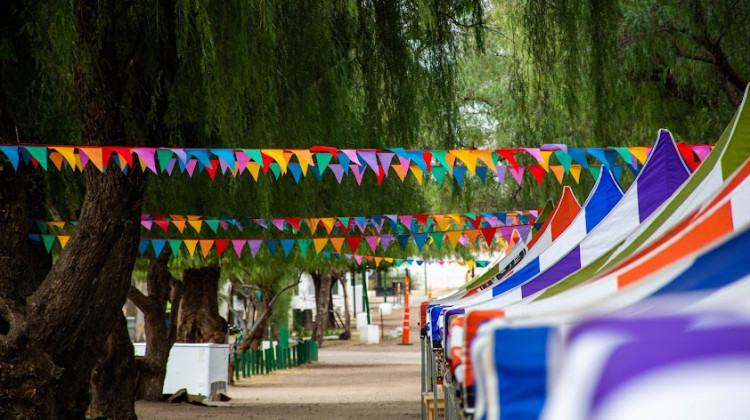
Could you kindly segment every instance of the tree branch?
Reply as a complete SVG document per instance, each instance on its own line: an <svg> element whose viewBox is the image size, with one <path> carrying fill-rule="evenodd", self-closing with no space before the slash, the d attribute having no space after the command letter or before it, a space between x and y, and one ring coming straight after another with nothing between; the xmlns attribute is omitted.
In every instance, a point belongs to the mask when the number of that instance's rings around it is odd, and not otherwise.
<svg viewBox="0 0 750 420"><path fill-rule="evenodd" d="M151 310L152 302L150 298L145 295L136 287L131 285L131 286L128 292L128 299L132 301L142 312L147 312Z"/></svg>
<svg viewBox="0 0 750 420"><path fill-rule="evenodd" d="M275 295L268 304L269 308L273 306L275 302L285 291L294 287L300 284L300 280L298 282L290 284L286 286L276 293Z"/></svg>

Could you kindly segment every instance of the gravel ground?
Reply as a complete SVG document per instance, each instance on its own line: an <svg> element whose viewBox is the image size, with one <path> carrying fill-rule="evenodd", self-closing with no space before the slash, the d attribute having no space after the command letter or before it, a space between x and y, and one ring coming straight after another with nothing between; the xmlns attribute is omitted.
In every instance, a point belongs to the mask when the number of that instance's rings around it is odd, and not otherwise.
<svg viewBox="0 0 750 420"><path fill-rule="evenodd" d="M185 420L214 418L229 419L299 419L304 417L319 419L416 419L420 417L420 350L417 324L419 320L419 303L424 300L424 296L412 295L410 323L412 345L406 346L399 345L400 339L384 339L377 345L360 345L356 335L349 341L327 341L319 352L319 361L304 366L246 379L229 388L228 394L232 397L232 401L220 404L216 407L201 407L185 404L150 403L138 402L135 406L140 419L166 419ZM393 314L382 318L385 332L402 325L403 309L394 309ZM371 312L373 323L380 323L377 306L381 299L373 299Z"/></svg>

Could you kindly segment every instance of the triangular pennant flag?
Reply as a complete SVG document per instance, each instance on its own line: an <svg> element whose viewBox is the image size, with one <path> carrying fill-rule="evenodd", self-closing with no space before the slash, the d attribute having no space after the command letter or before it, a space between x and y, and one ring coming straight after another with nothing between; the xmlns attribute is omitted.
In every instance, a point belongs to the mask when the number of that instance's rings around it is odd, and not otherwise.
<svg viewBox="0 0 750 420"><path fill-rule="evenodd" d="M169 231L168 230L169 224L170 222L167 220L157 220L153 222L165 232Z"/></svg>
<svg viewBox="0 0 750 420"><path fill-rule="evenodd" d="M56 146L52 148L59 152L64 158L71 168L76 168L76 160L75 149L72 147ZM137 151L142 150L151 150L151 156L150 161L153 166L153 157L154 149L134 149L141 159L148 160L145 158ZM142 152L147 156L150 152ZM154 172L156 172L155 169L154 167Z"/></svg>
<svg viewBox="0 0 750 420"><path fill-rule="evenodd" d="M257 182L260 171L261 165L256 162L248 162L246 166L247 170L248 170L255 181Z"/></svg>
<svg viewBox="0 0 750 420"><path fill-rule="evenodd" d="M377 153L375 150L358 150L357 153L360 162L362 162L369 166L373 171L373 172L378 173L379 168L378 164Z"/></svg>
<svg viewBox="0 0 750 420"><path fill-rule="evenodd" d="M460 159L465 165L468 170L474 175L476 171L477 157L471 150L462 149L457 150L450 150L450 153ZM454 168L454 177L455 175L455 166Z"/></svg>
<svg viewBox="0 0 750 420"><path fill-rule="evenodd" d="M49 253L51 252L51 249L54 244L56 237L55 235L41 235L46 251Z"/></svg>
<svg viewBox="0 0 750 420"><path fill-rule="evenodd" d="M531 166L527 166L527 170L531 173L536 180L539 185L542 185L545 171L540 165L529 165Z"/></svg>
<svg viewBox="0 0 750 420"><path fill-rule="evenodd" d="M196 232L200 233L203 222L204 221L196 220L191 220L187 222L189 223L188 224L196 230Z"/></svg>
<svg viewBox="0 0 750 420"><path fill-rule="evenodd" d="M217 232L219 225L219 220L206 220L205 222L213 232Z"/></svg>
<svg viewBox="0 0 750 420"><path fill-rule="evenodd" d="M566 170L562 167L564 166L556 165L552 165L551 164L550 169L553 173L560 184L562 184L565 171Z"/></svg>
<svg viewBox="0 0 750 420"><path fill-rule="evenodd" d="M281 173L287 173L287 168L288 162L285 156L284 149L261 149L261 153L272 158L278 165Z"/></svg>
<svg viewBox="0 0 750 420"><path fill-rule="evenodd" d="M363 237L359 236L348 236L347 238L346 236L346 241L352 253L356 252L357 249Z"/></svg>
<svg viewBox="0 0 750 420"><path fill-rule="evenodd" d="M379 240L379 236L366 236L365 239L371 250L374 254L376 252L376 248Z"/></svg>
<svg viewBox="0 0 750 420"><path fill-rule="evenodd" d="M310 165L314 165L313 157L311 151L308 149L296 149L292 151L297 157L302 174L307 174L307 170Z"/></svg>
<svg viewBox="0 0 750 420"><path fill-rule="evenodd" d="M442 167L438 166L434 166L433 168L432 166L432 174L439 186L443 186L442 185L446 171L446 169Z"/></svg>
<svg viewBox="0 0 750 420"><path fill-rule="evenodd" d="M429 238L429 235L426 233L419 233L413 235L413 238L419 252L420 251L421 253L422 248Z"/></svg>
<svg viewBox="0 0 750 420"><path fill-rule="evenodd" d="M410 237L410 235L404 234L402 235L396 235L396 238L399 244L403 250L405 250L408 243L408 241Z"/></svg>
<svg viewBox="0 0 750 420"><path fill-rule="evenodd" d="M321 218L320 220L323 224L325 228L329 235L331 233L333 228L335 224L335 218Z"/></svg>
<svg viewBox="0 0 750 420"><path fill-rule="evenodd" d="M269 251L271 255L271 256L275 256L279 244L279 240L273 239L266 239L264 242Z"/></svg>
<svg viewBox="0 0 750 420"><path fill-rule="evenodd" d="M150 240L144 239L140 239L139 243L138 252L141 257L143 256L147 248L150 243Z"/></svg>
<svg viewBox="0 0 750 420"><path fill-rule="evenodd" d="M282 239L280 242L285 255L286 256L288 256L292 250L296 241L293 239Z"/></svg>
<svg viewBox="0 0 750 420"><path fill-rule="evenodd" d="M496 168L496 174L495 174L497 181L499 184L503 184L505 177L507 166L503 165L497 165Z"/></svg>
<svg viewBox="0 0 750 420"><path fill-rule="evenodd" d="M355 179L358 185L361 185L365 170L365 167L361 167L361 170L358 165L352 164L351 163L350 167L355 177Z"/></svg>
<svg viewBox="0 0 750 420"><path fill-rule="evenodd" d="M435 245L438 249L442 248L443 241L445 238L445 232L434 232L436 233L431 233L430 236L432 239Z"/></svg>
<svg viewBox="0 0 750 420"><path fill-rule="evenodd" d="M455 248L461 236L461 231L449 231L445 233L445 234L448 239L450 244L451 244L452 248Z"/></svg>
<svg viewBox="0 0 750 420"><path fill-rule="evenodd" d="M619 182L623 170L623 166L618 165L614 165L616 166L612 167L612 173L615 179L615 180Z"/></svg>
<svg viewBox="0 0 750 420"><path fill-rule="evenodd" d="M605 168L610 169L614 166L618 155L618 153L614 150L598 148L590 148L586 149L587 153L600 161Z"/></svg>
<svg viewBox="0 0 750 420"><path fill-rule="evenodd" d="M282 174L282 170L279 164L275 162L273 162L269 164L269 168L273 174L276 180L278 180Z"/></svg>
<svg viewBox="0 0 750 420"><path fill-rule="evenodd" d="M485 183L486 181L487 169L489 168L482 166L477 166L476 169L476 176L480 179L482 183Z"/></svg>
<svg viewBox="0 0 750 420"><path fill-rule="evenodd" d="M463 180L467 169L465 166L455 166L453 169L453 176L457 183L460 188L463 184Z"/></svg>
<svg viewBox="0 0 750 420"><path fill-rule="evenodd" d="M79 155L81 154L85 155L88 161L94 164L97 169L101 172L105 171L104 170L102 153L102 149L99 147L79 147Z"/></svg>
<svg viewBox="0 0 750 420"><path fill-rule="evenodd" d="M315 154L315 159L317 163L317 166L321 175L325 170L328 166L333 157L332 153L322 152Z"/></svg>
<svg viewBox="0 0 750 420"><path fill-rule="evenodd" d="M225 173L228 168L234 168L236 163L235 158L234 149L211 149L211 153L213 153L218 159L220 163L223 173Z"/></svg>
<svg viewBox="0 0 750 420"><path fill-rule="evenodd" d="M481 233L480 230L474 229L469 229L471 230L467 230L463 233L465 233L471 245L474 246L476 245L476 242L479 235Z"/></svg>
<svg viewBox="0 0 750 420"><path fill-rule="evenodd" d="M379 266L383 259L383 257L374 257L375 265L377 267Z"/></svg>
<svg viewBox="0 0 750 420"><path fill-rule="evenodd" d="M515 152L517 151L514 149L496 149L495 151L498 155L502 157L511 164L512 167L517 169L518 168L518 164L514 157Z"/></svg>
<svg viewBox="0 0 750 420"><path fill-rule="evenodd" d="M296 183L299 183L300 180L302 175L302 169L300 164L291 162L293 163L289 163L288 167L290 172L291 172Z"/></svg>
<svg viewBox="0 0 750 420"><path fill-rule="evenodd" d="M334 248L336 252L340 254L343 243L345 239L342 237L331 237L329 239Z"/></svg>
<svg viewBox="0 0 750 420"><path fill-rule="evenodd" d="M408 166L400 165L393 165L392 167L403 183L404 181L408 170Z"/></svg>
<svg viewBox="0 0 750 420"><path fill-rule="evenodd" d="M433 156L443 168L445 170L451 170L453 165L449 165L447 160L446 159L446 155L447 151L445 150L431 150L431 152ZM435 168L433 168L434 172Z"/></svg>
<svg viewBox="0 0 750 420"><path fill-rule="evenodd" d="M252 240L247 240L247 243L249 248L251 252L252 257L255 257L259 251L261 246L262 245L264 241L263 240L255 239L250 239Z"/></svg>
<svg viewBox="0 0 750 420"><path fill-rule="evenodd" d="M297 242L302 256L305 256L312 241L311 239L298 239Z"/></svg>
<svg viewBox="0 0 750 420"><path fill-rule="evenodd" d="M42 168L46 171L48 167L48 156L47 158L48 149L47 147L31 146L23 146L26 151L39 163Z"/></svg>
<svg viewBox="0 0 750 420"><path fill-rule="evenodd" d="M404 225L407 230L411 230L412 220L413 222L413 216L409 215L401 215L397 217L403 225Z"/></svg>
<svg viewBox="0 0 750 420"><path fill-rule="evenodd" d="M587 159L585 150L576 148L569 148L568 151L568 155L576 162L582 166L582 168L588 168Z"/></svg>
<svg viewBox="0 0 750 420"><path fill-rule="evenodd" d="M392 160L395 155L395 153L389 152L378 152L377 155L381 166L387 171L387 170L391 165Z"/></svg>
<svg viewBox="0 0 750 420"><path fill-rule="evenodd" d="M483 228L482 227L481 232L487 244L487 246L491 246L491 244L494 238L497 228L495 227L491 227L489 228Z"/></svg>
<svg viewBox="0 0 750 420"><path fill-rule="evenodd" d="M174 154L172 150L168 149L161 148L156 150L156 154L159 164L160 169L161 168L162 172L166 171L168 165Z"/></svg>
<svg viewBox="0 0 750 420"><path fill-rule="evenodd" d="M521 166L517 168L518 169L511 167L509 170L514 179L520 187L521 183L522 184L524 169L525 171L525 167Z"/></svg>
<svg viewBox="0 0 750 420"><path fill-rule="evenodd" d="M410 168L413 175L417 181L420 186L422 185L423 177L423 170L417 166L413 164Z"/></svg>
<svg viewBox="0 0 750 420"><path fill-rule="evenodd" d="M155 256L158 257L160 256L162 251L166 244L166 240L162 239L152 239L151 241L153 249L154 249Z"/></svg>
<svg viewBox="0 0 750 420"><path fill-rule="evenodd" d="M49 156L49 160L53 163L56 169L61 170L62 170L62 167L64 160L61 154L57 152L53 151L54 152L51 152Z"/></svg>
<svg viewBox="0 0 750 420"><path fill-rule="evenodd" d="M572 161L572 158L564 151L555 151L554 154L564 169L565 173L569 172Z"/></svg>
<svg viewBox="0 0 750 420"><path fill-rule="evenodd" d="M226 239L217 239L215 240L215 244L217 255L217 257L220 257L228 246L228 240Z"/></svg>
<svg viewBox="0 0 750 420"><path fill-rule="evenodd" d="M285 227L286 219L280 218L275 218L277 219L272 219L271 222L279 231L283 231Z"/></svg>
<svg viewBox="0 0 750 420"><path fill-rule="evenodd" d="M182 240L178 239L174 240L168 240L169 245L172 252L173 257L177 257L179 254L180 248L183 242Z"/></svg>
<svg viewBox="0 0 750 420"><path fill-rule="evenodd" d="M342 165L338 164L329 164L329 168L333 173L335 177L339 184L342 182L344 172L344 168Z"/></svg>
<svg viewBox="0 0 750 420"><path fill-rule="evenodd" d="M208 255L214 243L214 240L208 239L200 239L199 242L202 252L204 258L206 258Z"/></svg>
<svg viewBox="0 0 750 420"><path fill-rule="evenodd" d="M20 161L19 150L19 146L0 146L0 151L7 157L15 171L18 169L19 161ZM75 160L71 166L74 167L75 165Z"/></svg>
<svg viewBox="0 0 750 420"><path fill-rule="evenodd" d="M597 180L599 177L602 167L600 166L591 166L588 168L592 175L595 180Z"/></svg>
<svg viewBox="0 0 750 420"><path fill-rule="evenodd" d="M321 252L328 242L328 238L326 237L323 237L319 238L313 238L313 242L316 254L320 254Z"/></svg>
<svg viewBox="0 0 750 420"><path fill-rule="evenodd" d="M574 179L576 183L579 183L580 179L580 175L582 168L582 166L578 165L571 165L570 170L570 172Z"/></svg>
<svg viewBox="0 0 750 420"><path fill-rule="evenodd" d="M482 150L473 150L472 152L476 155L478 159L484 163L486 167L490 169L494 172L496 169L497 159L492 157L496 154L491 150L484 149Z"/></svg>
<svg viewBox="0 0 750 420"><path fill-rule="evenodd" d="M380 240L381 246L384 251L386 251L390 243L393 239L393 235L385 234L380 236Z"/></svg>
<svg viewBox="0 0 750 420"><path fill-rule="evenodd" d="M195 250L198 243L198 240L190 239L184 239L183 241L191 257L191 259L194 255Z"/></svg>

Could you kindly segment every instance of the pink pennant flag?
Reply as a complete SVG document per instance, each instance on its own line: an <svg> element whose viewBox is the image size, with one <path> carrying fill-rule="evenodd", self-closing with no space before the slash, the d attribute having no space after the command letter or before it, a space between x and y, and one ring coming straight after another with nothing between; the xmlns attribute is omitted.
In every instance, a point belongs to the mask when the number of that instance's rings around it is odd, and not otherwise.
<svg viewBox="0 0 750 420"><path fill-rule="evenodd" d="M360 161L357 155L357 151L356 150L348 149L343 149L345 150L341 150L350 160L351 161L356 163L360 163L364 164L364 162L360 162Z"/></svg>
<svg viewBox="0 0 750 420"><path fill-rule="evenodd" d="M499 228L500 233L508 244L511 240L513 230L513 226L504 226Z"/></svg>
<svg viewBox="0 0 750 420"><path fill-rule="evenodd" d="M360 255L353 255L354 259L356 260L357 264L361 264L363 257Z"/></svg>
<svg viewBox="0 0 750 420"><path fill-rule="evenodd" d="M260 248L263 241L261 240L256 240L252 239L254 240L248 240L247 242L252 256L255 257Z"/></svg>
<svg viewBox="0 0 750 420"><path fill-rule="evenodd" d="M540 163L544 165L546 163L541 154L539 148L528 148L522 147L520 149L525 151L530 154Z"/></svg>
<svg viewBox="0 0 750 420"><path fill-rule="evenodd" d="M524 166L520 166L516 169L512 167L508 168L511 174L519 186L521 185L524 172L525 168Z"/></svg>
<svg viewBox="0 0 750 420"><path fill-rule="evenodd" d="M366 236L365 239L373 253L375 253L379 238L378 236Z"/></svg>
<svg viewBox="0 0 750 420"><path fill-rule="evenodd" d="M401 166L404 168L409 168L410 164L410 159L406 158L402 156L398 156L399 161Z"/></svg>
<svg viewBox="0 0 750 420"><path fill-rule="evenodd" d="M707 145L694 145L696 146L692 146L692 151L699 157L700 161L704 161L708 155L711 151L711 146Z"/></svg>
<svg viewBox="0 0 750 420"><path fill-rule="evenodd" d="M187 163L186 168L186 169L190 177L192 177L195 170L197 164L197 160L193 159L192 159Z"/></svg>
<svg viewBox="0 0 750 420"><path fill-rule="evenodd" d="M142 220L141 223L144 228L148 230L151 230L153 223L153 221L149 220Z"/></svg>
<svg viewBox="0 0 750 420"><path fill-rule="evenodd" d="M271 219L272 224L280 231L283 231L285 226L285 219L281 218Z"/></svg>
<svg viewBox="0 0 750 420"><path fill-rule="evenodd" d="M351 163L350 167L353 173L358 184L358 185L362 185L361 184L365 170L366 167L362 167L361 171L359 166Z"/></svg>
<svg viewBox="0 0 750 420"><path fill-rule="evenodd" d="M242 172L247 169L247 165L250 161L250 157L244 152L240 150L236 150L235 152L235 156L237 168L240 174L244 173Z"/></svg>
<svg viewBox="0 0 750 420"><path fill-rule="evenodd" d="M461 235L458 242L462 245L465 246L468 244L468 237L465 235Z"/></svg>
<svg viewBox="0 0 750 420"><path fill-rule="evenodd" d="M156 150L153 148L133 148L132 151L136 153L139 157L147 169L151 170L155 175L157 172L155 161L155 156Z"/></svg>
<svg viewBox="0 0 750 420"><path fill-rule="evenodd" d="M239 258L240 256L241 258L242 250L246 242L246 240L242 240L236 239L231 241L236 254Z"/></svg>

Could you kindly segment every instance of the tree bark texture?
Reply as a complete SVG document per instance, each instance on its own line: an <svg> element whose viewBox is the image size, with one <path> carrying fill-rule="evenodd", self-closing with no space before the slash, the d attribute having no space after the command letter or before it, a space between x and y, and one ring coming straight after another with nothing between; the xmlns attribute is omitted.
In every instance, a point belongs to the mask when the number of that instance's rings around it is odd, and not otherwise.
<svg viewBox="0 0 750 420"><path fill-rule="evenodd" d="M322 347L324 334L328 326L330 304L331 288L334 278L331 271L326 272L315 272L311 273L315 289L316 309L316 318L312 334L312 339L318 342L318 346Z"/></svg>
<svg viewBox="0 0 750 420"><path fill-rule="evenodd" d="M344 296L344 309L345 315L344 319L345 327L344 325L346 333L351 333L351 317L349 308L348 287L346 277L342 276L339 280L342 287L343 292Z"/></svg>
<svg viewBox="0 0 750 420"><path fill-rule="evenodd" d="M134 349L127 328L127 320L123 314L106 340L106 352L92 372L91 383L91 402L87 417L105 417L110 420L137 420L134 407L136 380L138 373L133 355Z"/></svg>
<svg viewBox="0 0 750 420"><path fill-rule="evenodd" d="M151 261L146 277L148 296L143 295L137 288L131 287L128 297L142 312L144 316L146 336L146 351L145 356L137 359L138 377L136 389L136 398L151 401L161 401L169 353L176 339L177 323L177 318L179 311L181 288L179 283L172 276L167 268L167 263L170 257L169 251L165 249L159 257ZM172 311L170 315L170 329L166 325L166 314L165 310L168 299L172 301Z"/></svg>
<svg viewBox="0 0 750 420"><path fill-rule="evenodd" d="M218 314L218 287L221 268L217 266L194 269L185 269L183 276L183 289L179 312L179 323L177 335L177 341L191 343L226 343L227 322Z"/></svg>

